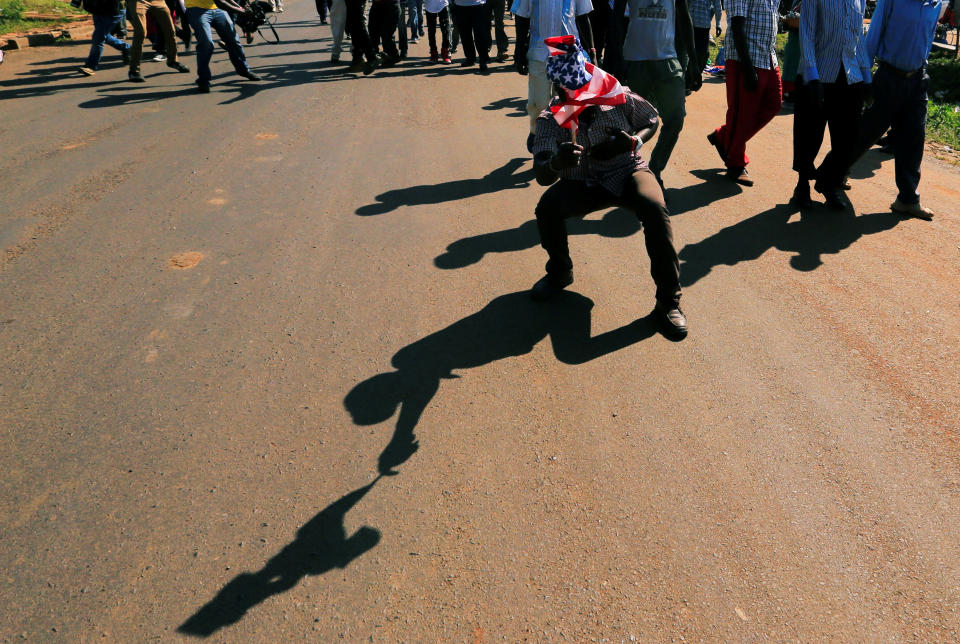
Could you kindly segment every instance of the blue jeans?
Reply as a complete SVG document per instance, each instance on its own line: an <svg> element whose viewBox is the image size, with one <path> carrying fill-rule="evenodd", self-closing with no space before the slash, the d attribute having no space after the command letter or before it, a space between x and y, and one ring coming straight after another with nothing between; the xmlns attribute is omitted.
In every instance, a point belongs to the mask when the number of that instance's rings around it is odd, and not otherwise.
<svg viewBox="0 0 960 644"><path fill-rule="evenodd" d="M97 69L101 58L105 42L115 49L122 51L129 49L130 45L124 41L117 38L111 34L115 26L125 20L125 14L121 12L116 15L93 15L94 29L91 48L85 66L93 70Z"/></svg>
<svg viewBox="0 0 960 644"><path fill-rule="evenodd" d="M411 38L417 38L424 35L423 20L422 21L423 0L407 0L408 19L407 26L410 28Z"/></svg>
<svg viewBox="0 0 960 644"><path fill-rule="evenodd" d="M210 85L211 75L209 64L214 50L211 27L215 30L226 46L227 51L236 71L241 74L249 73L249 67L246 62L244 52L229 15L221 9L206 9L195 7L188 7L187 12L188 20L197 38L196 50L199 85Z"/></svg>

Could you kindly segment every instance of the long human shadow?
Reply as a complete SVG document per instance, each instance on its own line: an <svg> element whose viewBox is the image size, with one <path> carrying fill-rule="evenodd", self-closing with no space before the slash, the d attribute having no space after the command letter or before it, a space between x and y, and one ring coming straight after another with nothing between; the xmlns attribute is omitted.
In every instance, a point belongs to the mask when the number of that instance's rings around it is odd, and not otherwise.
<svg viewBox="0 0 960 644"><path fill-rule="evenodd" d="M356 210L356 215L367 216L384 214L403 206L427 205L459 200L504 190L528 187L534 175L532 168L520 172L516 172L529 160L525 158L513 158L502 166L493 170L483 177L456 180L437 184L425 184L387 191L376 196L377 203L362 206Z"/></svg>
<svg viewBox="0 0 960 644"><path fill-rule="evenodd" d="M342 569L378 544L381 537L380 531L365 525L348 537L344 523L345 515L365 496L381 477L379 476L370 483L349 493L325 508L299 529L295 540L286 546L266 563L258 572L243 572L225 585L212 600L198 610L177 629L180 633L201 637L208 637L217 631L238 621L252 608L273 596L287 591L308 575L321 575L333 569Z"/></svg>
<svg viewBox="0 0 960 644"><path fill-rule="evenodd" d="M725 178L723 169L696 169L689 172L702 181L700 183L680 188L666 188L665 195L668 200L671 217L706 207L721 200L743 193L739 185Z"/></svg>
<svg viewBox="0 0 960 644"><path fill-rule="evenodd" d="M509 117L527 117L526 104L526 99L519 97L507 97L493 101L487 105L480 108L487 111L493 111L505 109L512 110L505 115Z"/></svg>
<svg viewBox="0 0 960 644"><path fill-rule="evenodd" d="M836 254L850 246L863 236L889 230L902 221L901 217L890 212L882 212L855 216L848 210L842 214L818 207L800 213L798 221L789 221L798 210L790 204L779 204L774 207L722 230L700 242L686 245L679 253L681 261L681 282L683 286L690 286L709 274L713 268L722 265L732 266L742 262L755 260L769 250L774 249L794 254L789 259L790 264L796 271L814 271L823 264L823 255Z"/></svg>
<svg viewBox="0 0 960 644"><path fill-rule="evenodd" d="M591 337L591 300L575 292L565 291L549 303L533 302L526 291L500 295L480 310L399 350L390 361L395 370L376 375L356 385L344 398L344 405L357 425L374 425L389 420L399 410L393 437L378 458L378 470L383 475L396 474L395 468L409 459L420 448L415 431L424 410L437 392L442 380L459 378L455 371L483 366L505 358L527 354L541 341L549 336L554 354L561 362L572 365L581 364L624 348L654 335L657 328L652 313L622 327Z"/></svg>
<svg viewBox="0 0 960 644"><path fill-rule="evenodd" d="M527 221L515 228L487 233L458 240L448 245L444 253L435 258L434 265L442 269L458 269L477 263L488 253L501 253L521 251L538 246L540 239L535 219ZM569 235L588 235L595 234L610 238L621 238L631 236L640 230L640 224L636 216L628 210L621 208L616 208L605 213L601 220L573 219L566 221Z"/></svg>

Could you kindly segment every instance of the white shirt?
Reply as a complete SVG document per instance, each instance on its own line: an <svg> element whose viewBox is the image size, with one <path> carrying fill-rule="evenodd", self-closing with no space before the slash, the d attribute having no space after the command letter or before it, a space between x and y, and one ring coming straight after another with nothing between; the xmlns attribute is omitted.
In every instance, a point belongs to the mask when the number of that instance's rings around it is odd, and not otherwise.
<svg viewBox="0 0 960 644"><path fill-rule="evenodd" d="M572 35L579 36L575 17L590 13L593 9L591 0L515 0L510 10L512 14L530 19L530 45L528 53L528 60L545 61L549 54L543 39L555 36Z"/></svg>

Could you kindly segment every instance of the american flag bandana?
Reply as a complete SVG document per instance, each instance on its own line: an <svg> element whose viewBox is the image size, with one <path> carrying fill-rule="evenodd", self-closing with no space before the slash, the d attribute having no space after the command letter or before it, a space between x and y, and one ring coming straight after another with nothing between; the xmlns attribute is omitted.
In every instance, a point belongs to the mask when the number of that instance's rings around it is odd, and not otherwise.
<svg viewBox="0 0 960 644"><path fill-rule="evenodd" d="M550 55L546 61L547 77L564 88L565 98L559 103L551 105L550 109L559 125L576 131L580 114L588 105L602 105L611 106L625 103L626 99L623 88L615 77L593 65L582 48L577 37L573 35L549 37L544 41Z"/></svg>

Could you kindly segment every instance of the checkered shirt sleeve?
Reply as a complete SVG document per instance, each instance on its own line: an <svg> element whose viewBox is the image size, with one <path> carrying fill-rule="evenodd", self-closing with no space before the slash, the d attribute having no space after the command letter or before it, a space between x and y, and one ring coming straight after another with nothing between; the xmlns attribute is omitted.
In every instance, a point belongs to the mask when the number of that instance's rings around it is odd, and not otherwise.
<svg viewBox="0 0 960 644"><path fill-rule="evenodd" d="M728 16L727 36L725 40L725 58L740 61L740 56L736 48L730 23L734 17L745 17L745 29L749 55L754 67L764 69L777 69L778 63L775 55L779 4L778 0L731 0L727 8Z"/></svg>

